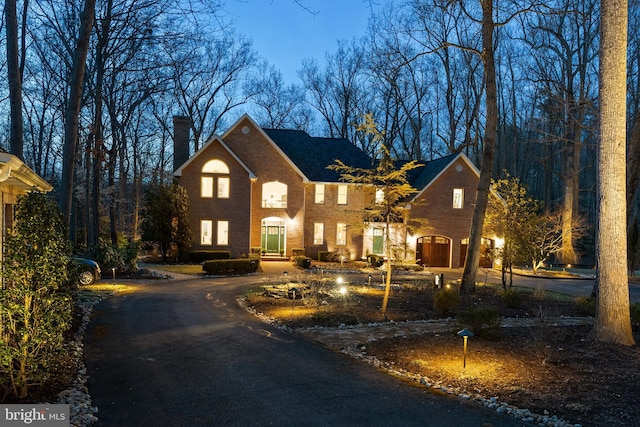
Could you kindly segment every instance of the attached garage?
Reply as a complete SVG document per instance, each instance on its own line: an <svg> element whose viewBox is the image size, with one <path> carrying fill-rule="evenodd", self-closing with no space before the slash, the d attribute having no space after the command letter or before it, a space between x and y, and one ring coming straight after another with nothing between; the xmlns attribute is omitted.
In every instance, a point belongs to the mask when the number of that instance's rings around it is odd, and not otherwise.
<svg viewBox="0 0 640 427"><path fill-rule="evenodd" d="M416 256L417 263L418 263L427 267L439 267L450 268L451 239L443 236L425 236L417 239Z"/></svg>

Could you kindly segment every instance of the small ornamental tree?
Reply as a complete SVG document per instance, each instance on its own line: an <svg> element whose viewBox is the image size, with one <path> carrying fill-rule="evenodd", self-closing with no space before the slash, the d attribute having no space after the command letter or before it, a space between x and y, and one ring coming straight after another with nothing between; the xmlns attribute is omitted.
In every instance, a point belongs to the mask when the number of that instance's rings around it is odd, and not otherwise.
<svg viewBox="0 0 640 427"><path fill-rule="evenodd" d="M402 223L405 213L405 205L408 197L418 191L408 183L407 172L422 166L415 161L410 161L398 167L391 157L389 149L384 143L384 133L378 130L371 113L364 116L364 122L358 126L357 130L373 137L373 142L379 144L377 161L375 167L368 169L349 167L339 160L328 168L340 173L342 181L348 182L381 191L382 198L376 197L376 202L371 208L364 211L362 218L363 223L380 222L385 223L385 235L384 239L385 251L388 258L384 296L381 311L385 317L390 292L392 267L391 258L393 247L391 236L391 223Z"/></svg>
<svg viewBox="0 0 640 427"><path fill-rule="evenodd" d="M15 218L15 227L7 232L0 299L0 380L6 392L20 399L27 397L29 387L40 384L47 380L51 367L56 365L64 340L63 334L69 329L73 302L70 283L70 248L65 227L56 203L37 190L19 198L16 205Z"/></svg>
<svg viewBox="0 0 640 427"><path fill-rule="evenodd" d="M158 244L163 262L167 262L171 250L174 245L180 256L190 244L193 238L191 229L188 221L190 202L185 188L175 182L170 185L163 185L147 191L145 195L145 206L142 211L141 234L142 240Z"/></svg>

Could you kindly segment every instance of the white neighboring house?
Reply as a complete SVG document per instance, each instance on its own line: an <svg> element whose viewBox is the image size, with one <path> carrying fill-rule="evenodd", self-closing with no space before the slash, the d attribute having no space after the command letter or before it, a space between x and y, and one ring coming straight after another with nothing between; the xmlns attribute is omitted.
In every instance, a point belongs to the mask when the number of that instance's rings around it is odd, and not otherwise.
<svg viewBox="0 0 640 427"><path fill-rule="evenodd" d="M4 245L5 236L7 231L12 229L14 221L14 207L17 201L18 196L25 194L35 189L45 193L52 190L52 186L32 170L21 160L15 155L0 150L0 199L2 208L0 211L0 221L2 225L2 233L0 233L0 245Z"/></svg>

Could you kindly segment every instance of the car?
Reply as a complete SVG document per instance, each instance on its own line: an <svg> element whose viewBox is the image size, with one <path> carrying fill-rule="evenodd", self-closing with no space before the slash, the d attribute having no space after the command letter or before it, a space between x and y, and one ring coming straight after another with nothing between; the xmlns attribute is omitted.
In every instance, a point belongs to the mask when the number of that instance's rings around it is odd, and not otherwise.
<svg viewBox="0 0 640 427"><path fill-rule="evenodd" d="M97 280L100 278L101 271L98 263L92 260L84 258L79 258L75 257L77 258L73 258L76 263L78 268L79 280L80 285L84 286L93 284Z"/></svg>

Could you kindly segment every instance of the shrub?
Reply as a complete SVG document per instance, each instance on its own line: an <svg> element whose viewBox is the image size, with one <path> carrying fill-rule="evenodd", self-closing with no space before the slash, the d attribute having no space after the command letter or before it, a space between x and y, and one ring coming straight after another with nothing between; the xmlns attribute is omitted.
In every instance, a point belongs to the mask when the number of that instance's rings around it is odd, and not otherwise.
<svg viewBox="0 0 640 427"><path fill-rule="evenodd" d="M304 256L305 254L305 249L303 248L292 248L292 250L291 251L293 256Z"/></svg>
<svg viewBox="0 0 640 427"><path fill-rule="evenodd" d="M109 271L114 268L119 272L131 273L138 270L137 261L141 246L140 242L127 242L124 238L119 238L117 245L100 238L96 246L84 256L95 260L100 266L103 271Z"/></svg>
<svg viewBox="0 0 640 427"><path fill-rule="evenodd" d="M299 256L293 256L291 260L297 266L303 268L310 268L311 266L311 262L312 262L311 258L307 257L303 255L302 256L298 255Z"/></svg>
<svg viewBox="0 0 640 427"><path fill-rule="evenodd" d="M246 259L234 259L214 260L210 260L203 262L203 270L206 274L213 275L225 275L242 274L253 273L258 270L260 262L258 259L244 258Z"/></svg>
<svg viewBox="0 0 640 427"><path fill-rule="evenodd" d="M195 264L199 264L206 261L212 260L216 260L231 259L231 252L223 250L196 250L189 253L190 262Z"/></svg>
<svg viewBox="0 0 640 427"><path fill-rule="evenodd" d="M519 292L512 288L504 290L500 293L501 300L505 307L512 308L518 308L521 304L521 297Z"/></svg>
<svg viewBox="0 0 640 427"><path fill-rule="evenodd" d="M435 294L434 299L434 310L439 314L443 316L447 316L453 314L460 304L460 296L456 290L448 289L442 289Z"/></svg>
<svg viewBox="0 0 640 427"><path fill-rule="evenodd" d="M367 261L372 267L377 268L383 265L384 261L384 257L372 254L368 254L370 255L367 255Z"/></svg>
<svg viewBox="0 0 640 427"><path fill-rule="evenodd" d="M596 302L595 298L582 296L580 296L575 299L576 310L577 309L579 313L584 315L591 316L595 316L596 310Z"/></svg>
<svg viewBox="0 0 640 427"><path fill-rule="evenodd" d="M476 335L481 335L486 332L490 331L494 331L500 327L501 319L500 314L498 309L494 307L476 307L460 312L457 317L462 327L467 327Z"/></svg>
<svg viewBox="0 0 640 427"><path fill-rule="evenodd" d="M15 210L15 227L7 232L4 249L6 253L2 271L4 286L0 287L0 383L8 388L3 395L11 394L20 399L27 397L29 386L44 383L58 362L58 356L63 348L64 336L70 325L73 300L70 290L69 261L70 248L64 223L55 203L37 190L19 198Z"/></svg>
<svg viewBox="0 0 640 427"><path fill-rule="evenodd" d="M323 262L327 262L328 260L328 258L331 253L330 251L318 251L318 261Z"/></svg>

